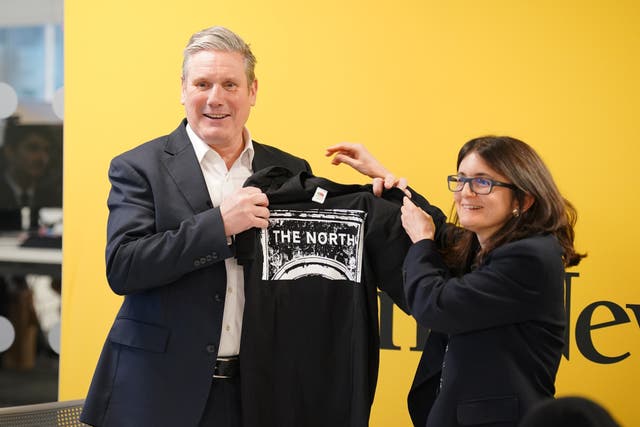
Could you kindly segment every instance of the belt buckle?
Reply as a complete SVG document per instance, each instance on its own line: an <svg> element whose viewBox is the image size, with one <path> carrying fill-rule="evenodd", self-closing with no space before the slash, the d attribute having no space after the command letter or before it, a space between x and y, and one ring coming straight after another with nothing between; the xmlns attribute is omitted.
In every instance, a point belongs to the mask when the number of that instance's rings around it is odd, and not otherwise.
<svg viewBox="0 0 640 427"><path fill-rule="evenodd" d="M232 356L230 357L220 357L216 359L216 362L214 366L214 371L213 378L220 379L228 379L233 377L229 375L218 374L218 362L224 362L222 363L231 362L236 360L239 358L236 356Z"/></svg>

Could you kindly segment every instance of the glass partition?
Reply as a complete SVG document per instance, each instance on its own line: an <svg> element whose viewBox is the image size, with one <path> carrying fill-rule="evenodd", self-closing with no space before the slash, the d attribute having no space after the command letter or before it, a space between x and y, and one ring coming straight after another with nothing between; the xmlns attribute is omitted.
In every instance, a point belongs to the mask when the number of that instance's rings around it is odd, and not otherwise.
<svg viewBox="0 0 640 427"><path fill-rule="evenodd" d="M19 22L2 22L0 26L0 406L9 406L56 401L58 384L58 362L60 334L61 253L62 235L63 69L63 31L61 23L47 22L23 24Z"/></svg>

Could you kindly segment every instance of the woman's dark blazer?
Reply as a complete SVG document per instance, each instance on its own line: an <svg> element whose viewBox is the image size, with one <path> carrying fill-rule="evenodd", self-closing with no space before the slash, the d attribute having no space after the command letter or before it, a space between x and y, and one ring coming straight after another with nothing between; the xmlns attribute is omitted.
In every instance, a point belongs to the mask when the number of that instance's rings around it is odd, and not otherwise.
<svg viewBox="0 0 640 427"><path fill-rule="evenodd" d="M405 291L410 310L419 323L431 331L409 395L409 407L414 424L421 427L484 426L515 427L523 415L536 402L554 395L554 383L564 344L565 313L564 304L564 270L561 247L553 235L539 235L505 244L491 251L481 265L460 277L451 277L433 240L423 240L415 243L410 249L405 260Z"/></svg>

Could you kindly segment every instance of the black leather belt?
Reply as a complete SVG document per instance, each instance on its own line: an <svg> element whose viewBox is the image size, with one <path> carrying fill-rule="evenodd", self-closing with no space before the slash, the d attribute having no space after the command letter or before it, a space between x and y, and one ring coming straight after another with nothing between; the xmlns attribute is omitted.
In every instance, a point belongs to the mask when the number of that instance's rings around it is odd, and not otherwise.
<svg viewBox="0 0 640 427"><path fill-rule="evenodd" d="M239 356L231 356L229 357L221 357L217 359L214 367L214 371L213 378L231 378L235 377L239 375Z"/></svg>

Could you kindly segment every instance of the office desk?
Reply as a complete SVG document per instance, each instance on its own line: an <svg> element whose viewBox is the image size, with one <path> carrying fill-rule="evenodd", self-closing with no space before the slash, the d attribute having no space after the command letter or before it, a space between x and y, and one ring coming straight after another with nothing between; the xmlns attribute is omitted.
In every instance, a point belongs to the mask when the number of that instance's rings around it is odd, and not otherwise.
<svg viewBox="0 0 640 427"><path fill-rule="evenodd" d="M0 235L0 274L13 275L39 274L51 276L55 278L61 278L62 249L58 248L45 248L21 247L22 237L17 234L9 234L5 235Z"/></svg>

